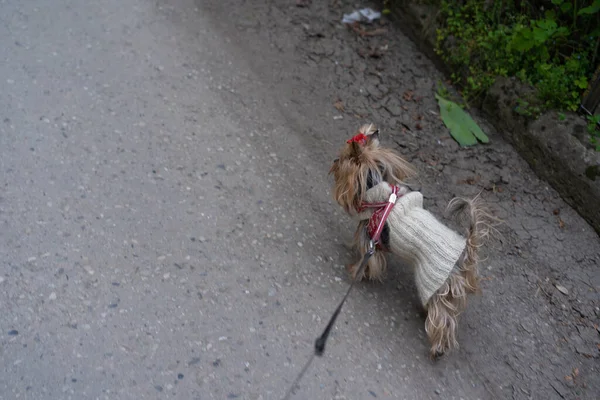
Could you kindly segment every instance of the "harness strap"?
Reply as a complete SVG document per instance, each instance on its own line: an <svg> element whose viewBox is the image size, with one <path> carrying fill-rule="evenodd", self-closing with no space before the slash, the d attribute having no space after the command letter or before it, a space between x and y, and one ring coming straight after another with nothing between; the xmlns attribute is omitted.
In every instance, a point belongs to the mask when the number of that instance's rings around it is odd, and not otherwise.
<svg viewBox="0 0 600 400"><path fill-rule="evenodd" d="M392 192L390 195L388 202L383 211L383 213L375 231L371 239L376 243L378 243L386 221L394 206L397 200L398 189L397 185L392 187Z"/></svg>
<svg viewBox="0 0 600 400"><path fill-rule="evenodd" d="M399 188L395 184L392 188L392 192L389 197L388 201L384 202L368 203L362 203L359 212L367 208L374 208L376 209L369 220L368 228L368 232L371 239L375 244L379 244L380 237L386 222L398 198L403 195L398 196Z"/></svg>

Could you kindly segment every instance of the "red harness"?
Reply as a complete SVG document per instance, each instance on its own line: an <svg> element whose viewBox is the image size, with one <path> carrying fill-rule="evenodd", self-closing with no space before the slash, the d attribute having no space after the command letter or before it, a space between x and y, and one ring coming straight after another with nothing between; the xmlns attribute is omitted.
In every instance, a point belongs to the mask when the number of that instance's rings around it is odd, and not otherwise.
<svg viewBox="0 0 600 400"><path fill-rule="evenodd" d="M358 211L361 212L368 208L376 208L369 220L367 231L372 241L380 247L379 240L387 219L393 208L397 200L397 198L403 195L398 196L399 188L394 185L388 201L375 203L362 203Z"/></svg>

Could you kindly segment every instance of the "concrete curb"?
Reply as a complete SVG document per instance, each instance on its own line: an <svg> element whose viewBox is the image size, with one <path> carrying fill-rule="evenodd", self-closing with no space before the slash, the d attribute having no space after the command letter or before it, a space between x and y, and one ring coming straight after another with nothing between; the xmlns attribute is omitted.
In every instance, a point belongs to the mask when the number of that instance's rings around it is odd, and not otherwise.
<svg viewBox="0 0 600 400"><path fill-rule="evenodd" d="M517 100L531 95L533 90L512 79L500 78L486 94L481 109L492 124L529 164L538 177L548 182L561 196L570 205L600 234L600 154L584 145L586 138L586 122L576 114L568 112L562 121L556 112L547 112L535 120L516 113ZM444 73L449 74L449 68L434 51L436 36L436 20L439 12L436 6L408 0L391 0L391 18Z"/></svg>

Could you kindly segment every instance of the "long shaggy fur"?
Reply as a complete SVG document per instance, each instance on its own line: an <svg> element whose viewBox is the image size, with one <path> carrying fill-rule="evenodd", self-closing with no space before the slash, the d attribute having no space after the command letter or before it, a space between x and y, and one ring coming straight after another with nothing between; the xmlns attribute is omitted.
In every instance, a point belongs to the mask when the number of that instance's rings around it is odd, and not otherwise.
<svg viewBox="0 0 600 400"><path fill-rule="evenodd" d="M386 269L387 263L384 252L376 251L369 260L364 270L364 276L363 276L357 277L357 273L364 254L368 251L370 239L366 227L369 221L360 221L354 236L354 246L360 253L357 263L347 265L346 268L352 279L362 280L365 275L369 280L378 281L382 281Z"/></svg>
<svg viewBox="0 0 600 400"><path fill-rule="evenodd" d="M466 306L467 294L479 292L479 277L478 273L479 249L492 230L496 220L487 210L478 195L473 199L455 198L449 203L447 211L460 222L466 225L466 233L467 243L464 251L446 282L431 298L425 308L427 313L425 328L431 345L429 354L435 359L450 350L458 347L456 336L459 316ZM367 135L368 139L365 144L351 142L344 146L330 170L335 180L333 197L348 214L353 215L357 213L362 201L362 197L369 188L383 181L393 185L404 186L406 180L417 175L412 166L393 151L379 146L378 130L372 125L363 125L358 132ZM357 277L356 273L363 255L367 252L370 240L366 228L368 221L360 221L356 230L354 244L361 256L355 264L346 267L353 279L361 279L382 280L387 266L384 252L376 251L367 264L364 275Z"/></svg>
<svg viewBox="0 0 600 400"><path fill-rule="evenodd" d="M447 209L450 215L459 221L466 224L466 247L453 272L445 283L429 301L425 329L431 343L430 355L435 358L452 349L458 348L458 342L456 336L459 316L466 306L467 295L480 292L478 267L480 247L495 229L494 225L499 221L490 214L479 195L472 199L467 199L458 197L451 200Z"/></svg>
<svg viewBox="0 0 600 400"><path fill-rule="evenodd" d="M479 252L480 248L491 235L496 232L495 226L500 222L497 218L492 215L484 204L479 194L474 199L466 199L461 197L457 197L451 200L446 211L460 223L467 226L466 232L467 244L464 258L461 262L461 269L465 274L466 283L470 293L474 293L479 291L479 283L477 267L479 262Z"/></svg>
<svg viewBox="0 0 600 400"><path fill-rule="evenodd" d="M379 148L378 134L373 124L361 126L358 133L366 134L370 139L363 149L360 144L354 142L349 144L342 149L339 159L332 166L329 173L334 175L335 187L333 192L335 200L343 207L346 212L351 213L359 208L362 194L366 193L369 175L374 182L386 181L391 184L398 185L403 183L407 179L416 175L415 169L392 150L384 148ZM372 156L376 152L376 157Z"/></svg>

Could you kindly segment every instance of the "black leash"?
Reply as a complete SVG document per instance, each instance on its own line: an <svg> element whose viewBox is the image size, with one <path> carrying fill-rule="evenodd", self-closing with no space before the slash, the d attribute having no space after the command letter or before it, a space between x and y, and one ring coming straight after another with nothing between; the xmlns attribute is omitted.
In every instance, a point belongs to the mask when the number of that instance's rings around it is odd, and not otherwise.
<svg viewBox="0 0 600 400"><path fill-rule="evenodd" d="M310 366L315 357L315 355L320 357L324 354L326 342L338 316L355 283L361 279L364 271L364 270L370 258L375 253L375 245L371 239L369 246L369 249L364 256L354 279L348 289L344 297L336 309L329 321L325 329L315 342L315 347L314 352L309 359L291 386L283 399L284 400L289 400L294 393L299 383Z"/></svg>

